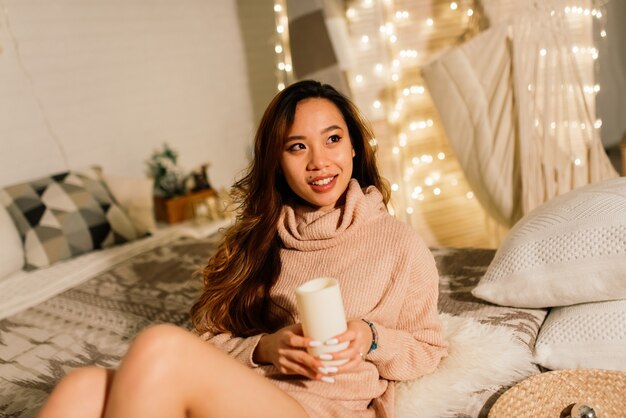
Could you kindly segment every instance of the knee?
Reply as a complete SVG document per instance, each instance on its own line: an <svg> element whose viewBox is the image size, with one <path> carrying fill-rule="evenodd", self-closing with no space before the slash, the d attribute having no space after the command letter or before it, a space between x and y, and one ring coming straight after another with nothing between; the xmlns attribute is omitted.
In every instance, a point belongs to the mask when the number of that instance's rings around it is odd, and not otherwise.
<svg viewBox="0 0 626 418"><path fill-rule="evenodd" d="M83 367L71 371L60 383L72 388L83 388L84 390L99 389L106 385L106 380L107 370L102 368L94 367Z"/></svg>
<svg viewBox="0 0 626 418"><path fill-rule="evenodd" d="M110 370L94 367L84 367L86 368L75 369L63 378L57 385L37 417L44 418L62 416L66 417L71 416L75 416L69 411L77 411L86 416L95 416L96 411L101 411L108 382L108 375ZM92 413L88 411L95 411Z"/></svg>
<svg viewBox="0 0 626 418"><path fill-rule="evenodd" d="M55 393L63 397L70 396L73 398L87 398L93 396L99 396L105 389L107 385L107 376L108 370L95 367L84 367L72 371L62 379L55 389Z"/></svg>
<svg viewBox="0 0 626 418"><path fill-rule="evenodd" d="M166 382L176 381L180 372L180 364L184 361L186 348L191 340L198 339L194 335L176 326L163 324L150 327L140 333L131 344L120 364L115 376L115 386L131 388L137 393L143 391L151 392L163 387Z"/></svg>
<svg viewBox="0 0 626 418"><path fill-rule="evenodd" d="M188 332L176 326L165 324L153 326L141 332L132 343L125 357L126 363L131 362L140 367L149 367L152 369L159 365L170 365L180 359L190 338L197 338Z"/></svg>

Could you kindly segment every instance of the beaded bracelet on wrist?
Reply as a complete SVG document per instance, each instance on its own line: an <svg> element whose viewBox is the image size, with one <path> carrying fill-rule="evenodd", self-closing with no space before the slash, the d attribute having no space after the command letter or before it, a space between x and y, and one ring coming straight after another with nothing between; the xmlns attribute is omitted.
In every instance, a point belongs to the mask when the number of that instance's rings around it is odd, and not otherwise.
<svg viewBox="0 0 626 418"><path fill-rule="evenodd" d="M367 354L371 353L373 351L378 348L378 334L375 326L374 323L365 319L361 319L369 326L372 333L372 343L369 349Z"/></svg>

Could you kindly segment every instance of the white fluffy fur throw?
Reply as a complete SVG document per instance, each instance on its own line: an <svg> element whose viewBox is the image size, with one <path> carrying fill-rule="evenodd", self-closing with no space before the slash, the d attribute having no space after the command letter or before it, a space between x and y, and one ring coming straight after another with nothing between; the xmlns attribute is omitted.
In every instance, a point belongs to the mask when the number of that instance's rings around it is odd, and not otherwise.
<svg viewBox="0 0 626 418"><path fill-rule="evenodd" d="M398 418L418 417L423 418L432 418L450 417L467 405L470 395L474 392L503 385L510 385L538 372L532 363L532 356L527 347L515 340L510 331L504 329L482 324L472 319L441 314L441 319L444 326L445 339L449 342L449 356L443 359L438 368L434 373L415 380L396 383L396 413Z"/></svg>

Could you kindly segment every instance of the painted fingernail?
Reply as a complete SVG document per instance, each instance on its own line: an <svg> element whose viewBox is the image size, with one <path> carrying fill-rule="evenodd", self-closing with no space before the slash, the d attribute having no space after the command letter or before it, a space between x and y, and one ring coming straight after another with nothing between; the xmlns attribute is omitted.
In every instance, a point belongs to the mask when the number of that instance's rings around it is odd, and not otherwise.
<svg viewBox="0 0 626 418"><path fill-rule="evenodd" d="M331 377L327 376L324 376L319 379L327 383L334 383L335 381L335 379Z"/></svg>
<svg viewBox="0 0 626 418"><path fill-rule="evenodd" d="M318 369L321 373L326 374L328 374L328 372L327 368L323 367L318 367Z"/></svg>
<svg viewBox="0 0 626 418"><path fill-rule="evenodd" d="M337 367L329 366L325 368L326 373L325 374L331 373L335 373L338 372L338 368Z"/></svg>
<svg viewBox="0 0 626 418"><path fill-rule="evenodd" d="M308 345L310 346L308 347L318 347L322 345L322 343L321 341L313 340L314 341L310 341Z"/></svg>
<svg viewBox="0 0 626 418"><path fill-rule="evenodd" d="M339 342L340 341L336 338L332 338L326 341L325 340L325 345L337 345Z"/></svg>
<svg viewBox="0 0 626 418"><path fill-rule="evenodd" d="M321 360L332 360L333 358L334 357L330 354L326 354L324 353L322 354L321 354L317 357Z"/></svg>

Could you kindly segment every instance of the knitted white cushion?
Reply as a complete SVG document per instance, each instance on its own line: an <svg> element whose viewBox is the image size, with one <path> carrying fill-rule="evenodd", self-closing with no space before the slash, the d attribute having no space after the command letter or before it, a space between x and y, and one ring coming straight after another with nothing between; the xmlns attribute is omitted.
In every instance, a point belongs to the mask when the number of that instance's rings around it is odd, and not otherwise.
<svg viewBox="0 0 626 418"><path fill-rule="evenodd" d="M497 304L517 307L540 308L589 302L622 299L626 299L626 178L622 177L588 185L554 198L522 218L508 234L480 282L472 292L474 296Z"/></svg>
<svg viewBox="0 0 626 418"><path fill-rule="evenodd" d="M582 368L589 368L608 369L626 371L626 300L590 303L552 309L541 328L535 347L535 361L544 367L551 369Z"/></svg>

